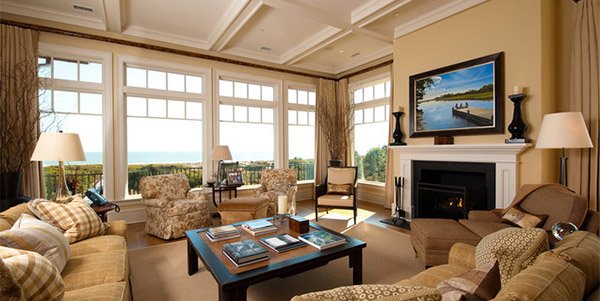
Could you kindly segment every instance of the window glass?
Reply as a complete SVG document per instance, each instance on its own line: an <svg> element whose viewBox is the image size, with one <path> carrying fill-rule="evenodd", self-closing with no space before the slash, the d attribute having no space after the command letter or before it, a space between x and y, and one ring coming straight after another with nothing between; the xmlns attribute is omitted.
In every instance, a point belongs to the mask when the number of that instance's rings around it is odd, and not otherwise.
<svg viewBox="0 0 600 301"><path fill-rule="evenodd" d="M219 108L219 119L222 121L233 121L233 106L231 105L220 105Z"/></svg>
<svg viewBox="0 0 600 301"><path fill-rule="evenodd" d="M243 122L247 122L247 107L243 106L234 106L234 120L237 121Z"/></svg>
<svg viewBox="0 0 600 301"><path fill-rule="evenodd" d="M248 92L247 87L248 86L246 83L234 82L234 97L239 98L246 98L248 97L247 90Z"/></svg>
<svg viewBox="0 0 600 301"><path fill-rule="evenodd" d="M102 114L102 94L90 93L79 93L80 101L80 113L91 114Z"/></svg>
<svg viewBox="0 0 600 301"><path fill-rule="evenodd" d="M256 100L260 100L261 98L261 87L260 85L250 84L248 85L249 93L249 99Z"/></svg>
<svg viewBox="0 0 600 301"><path fill-rule="evenodd" d="M203 119L202 115L203 115L202 103L192 102L186 102L186 118L189 119L201 120Z"/></svg>
<svg viewBox="0 0 600 301"><path fill-rule="evenodd" d="M148 116L151 117L162 117L162 118L166 117L166 100L162 99L157 99L149 98L148 101Z"/></svg>
<svg viewBox="0 0 600 301"><path fill-rule="evenodd" d="M233 97L233 82L231 81L223 80L219 80L219 95L222 96L229 97Z"/></svg>
<svg viewBox="0 0 600 301"><path fill-rule="evenodd" d="M185 80L184 75L181 74L169 73L168 74L167 86L169 91L173 91L184 92L185 90Z"/></svg>
<svg viewBox="0 0 600 301"><path fill-rule="evenodd" d="M297 103L297 90L291 89L289 89L288 92L288 102L291 103Z"/></svg>
<svg viewBox="0 0 600 301"><path fill-rule="evenodd" d="M185 101L168 100L168 117L171 118L185 118Z"/></svg>
<svg viewBox="0 0 600 301"><path fill-rule="evenodd" d="M249 107L248 109L249 117L248 121L251 122L260 123L261 121L261 109L259 108L253 107Z"/></svg>
<svg viewBox="0 0 600 301"><path fill-rule="evenodd" d="M127 86L136 87L140 87L145 88L146 86L146 70L137 68L127 67L126 70L126 84Z"/></svg>
<svg viewBox="0 0 600 301"><path fill-rule="evenodd" d="M308 103L308 92L306 91L299 90L298 93L298 104L302 104L307 105Z"/></svg>
<svg viewBox="0 0 600 301"><path fill-rule="evenodd" d="M358 104L363 102L363 91L362 89L358 89L354 91L354 103Z"/></svg>
<svg viewBox="0 0 600 301"><path fill-rule="evenodd" d="M265 123L273 123L273 109L263 108L262 111L262 122Z"/></svg>
<svg viewBox="0 0 600 301"><path fill-rule="evenodd" d="M49 57L38 57L38 76L42 78L50 78L52 77L52 73L51 58Z"/></svg>
<svg viewBox="0 0 600 301"><path fill-rule="evenodd" d="M185 76L186 80L186 92L192 93L196 93L200 94L204 92L203 91L202 77L187 75Z"/></svg>
<svg viewBox="0 0 600 301"><path fill-rule="evenodd" d="M67 113L78 113L78 92L62 91L54 91L54 110L58 112Z"/></svg>
<svg viewBox="0 0 600 301"><path fill-rule="evenodd" d="M127 115L130 116L146 116L147 111L146 108L146 100L145 98L128 96L127 99L126 106L127 104Z"/></svg>
<svg viewBox="0 0 600 301"><path fill-rule="evenodd" d="M166 76L166 72L148 70L148 88L155 89L166 90L167 82Z"/></svg>
<svg viewBox="0 0 600 301"><path fill-rule="evenodd" d="M380 99L385 97L385 83L381 83L374 86L374 99Z"/></svg>
<svg viewBox="0 0 600 301"><path fill-rule="evenodd" d="M364 111L364 123L369 123L373 122L373 108L366 108Z"/></svg>
<svg viewBox="0 0 600 301"><path fill-rule="evenodd" d="M363 89L363 101L365 102L370 101L374 99L373 90L373 86L368 86Z"/></svg>
<svg viewBox="0 0 600 301"><path fill-rule="evenodd" d="M308 104L313 106L316 105L316 93L314 92L309 92L308 95L308 99L309 103Z"/></svg>
<svg viewBox="0 0 600 301"><path fill-rule="evenodd" d="M273 87L269 86L262 86L262 100L269 101L273 101L274 99L274 91Z"/></svg>
<svg viewBox="0 0 600 301"><path fill-rule="evenodd" d="M288 123L291 125L296 125L298 123L297 116L297 111L293 110L288 110Z"/></svg>
<svg viewBox="0 0 600 301"><path fill-rule="evenodd" d="M80 80L84 82L102 83L102 64L91 62L86 62L80 61L79 66L80 76Z"/></svg>
<svg viewBox="0 0 600 301"><path fill-rule="evenodd" d="M69 80L78 81L78 65L77 61L73 61L60 59L54 59L54 78L57 79Z"/></svg>

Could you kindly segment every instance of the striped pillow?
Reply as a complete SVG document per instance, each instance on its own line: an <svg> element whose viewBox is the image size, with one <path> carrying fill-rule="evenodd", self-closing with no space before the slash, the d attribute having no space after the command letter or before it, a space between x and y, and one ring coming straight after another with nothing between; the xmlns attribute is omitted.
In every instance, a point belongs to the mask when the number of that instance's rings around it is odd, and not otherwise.
<svg viewBox="0 0 600 301"><path fill-rule="evenodd" d="M65 290L64 283L58 271L51 262L39 254L34 252L4 247L0 247L0 264L6 266L11 273L14 280L22 289L24 300L30 300L34 301L41 300L62 300Z"/></svg>
<svg viewBox="0 0 600 301"><path fill-rule="evenodd" d="M53 226L38 219L28 214L22 214L20 218L13 225L12 229L0 232L0 246L9 247L24 250L36 252L45 257L61 272L64 268L70 256L70 247L67 238L63 235L61 231Z"/></svg>
<svg viewBox="0 0 600 301"><path fill-rule="evenodd" d="M38 218L55 226L64 231L64 235L71 243L88 238L104 234L109 225L107 223L103 223L95 212L84 200L79 197L75 197L75 199L67 204L61 204L43 199L39 199L29 202L29 208Z"/></svg>

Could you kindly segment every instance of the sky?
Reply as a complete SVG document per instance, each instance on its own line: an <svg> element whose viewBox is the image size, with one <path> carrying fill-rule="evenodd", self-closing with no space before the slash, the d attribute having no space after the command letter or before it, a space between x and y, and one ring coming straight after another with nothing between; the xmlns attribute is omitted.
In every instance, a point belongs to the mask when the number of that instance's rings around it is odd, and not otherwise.
<svg viewBox="0 0 600 301"><path fill-rule="evenodd" d="M447 93L452 93L461 92L472 89L478 89L484 85L493 83L493 62L482 65L458 70L443 74L433 77L434 81L433 85L425 90L426 94L424 100L432 99Z"/></svg>

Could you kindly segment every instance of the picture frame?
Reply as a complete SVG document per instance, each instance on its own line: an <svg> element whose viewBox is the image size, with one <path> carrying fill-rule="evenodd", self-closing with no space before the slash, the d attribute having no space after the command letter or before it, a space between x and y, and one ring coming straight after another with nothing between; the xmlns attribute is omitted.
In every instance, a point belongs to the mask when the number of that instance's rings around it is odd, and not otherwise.
<svg viewBox="0 0 600 301"><path fill-rule="evenodd" d="M228 175L228 183L231 185L240 184L244 184L243 179L243 175L241 171L236 171L238 172L229 172Z"/></svg>
<svg viewBox="0 0 600 301"><path fill-rule="evenodd" d="M497 53L451 65L414 75L409 77L410 93L409 101L410 137L424 137L499 134L504 132L503 52Z"/></svg>

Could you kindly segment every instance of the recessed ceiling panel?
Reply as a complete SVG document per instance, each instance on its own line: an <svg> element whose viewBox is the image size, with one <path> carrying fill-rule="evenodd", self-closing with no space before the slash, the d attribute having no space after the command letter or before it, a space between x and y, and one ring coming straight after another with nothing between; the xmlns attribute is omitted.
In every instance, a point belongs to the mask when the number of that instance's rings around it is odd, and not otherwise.
<svg viewBox="0 0 600 301"><path fill-rule="evenodd" d="M317 65L324 66L328 68L337 69L353 62L361 61L382 49L390 47L390 44L376 39L361 35L352 33L347 35L310 55L301 60L297 65L300 66L305 65ZM371 58L372 61L377 58Z"/></svg>
<svg viewBox="0 0 600 301"><path fill-rule="evenodd" d="M226 49L235 50L242 49L246 52L253 52L260 56L261 55L272 57L280 57L288 51L313 36L326 27L326 25L320 23L288 12L280 9L272 8L268 6L262 6L246 25L241 29L229 43Z"/></svg>
<svg viewBox="0 0 600 301"><path fill-rule="evenodd" d="M344 16L349 19L351 12L362 5L368 2L368 0L299 0L299 2L303 3L327 12L327 13L339 15Z"/></svg>
<svg viewBox="0 0 600 301"><path fill-rule="evenodd" d="M194 40L207 41L223 17L228 13L228 9L236 0L181 0L175 1L153 0L127 0L127 17L128 27L135 29L134 33L140 31L144 31L176 36Z"/></svg>
<svg viewBox="0 0 600 301"><path fill-rule="evenodd" d="M93 27L100 25L103 27L104 17L104 10L102 0L54 0L50 1L46 0L2 0L0 3L0 10L6 12L44 19L48 19L59 22L86 26ZM98 23L81 23L81 20L85 20Z"/></svg>

